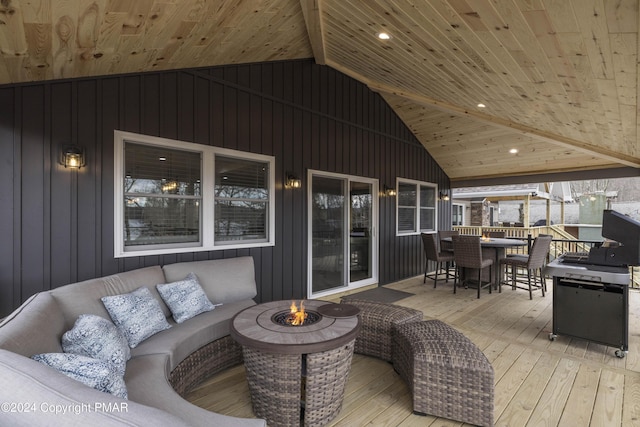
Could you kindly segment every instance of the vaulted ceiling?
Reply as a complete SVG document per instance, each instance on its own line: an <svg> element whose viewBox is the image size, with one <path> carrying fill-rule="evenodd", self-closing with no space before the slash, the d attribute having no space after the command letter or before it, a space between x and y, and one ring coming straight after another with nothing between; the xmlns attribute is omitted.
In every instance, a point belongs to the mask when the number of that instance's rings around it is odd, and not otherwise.
<svg viewBox="0 0 640 427"><path fill-rule="evenodd" d="M580 171L596 174L640 175L638 52L639 9L637 0L18 0L3 0L0 4L0 84L278 60L310 58L353 77L381 94L446 172L455 186L507 177L526 177ZM377 38L382 31L391 37L387 40Z"/></svg>

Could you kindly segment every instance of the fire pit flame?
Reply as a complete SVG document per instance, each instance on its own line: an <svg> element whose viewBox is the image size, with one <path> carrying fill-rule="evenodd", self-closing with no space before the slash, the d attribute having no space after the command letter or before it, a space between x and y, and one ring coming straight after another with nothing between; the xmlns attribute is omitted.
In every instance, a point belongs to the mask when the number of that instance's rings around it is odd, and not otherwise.
<svg viewBox="0 0 640 427"><path fill-rule="evenodd" d="M299 310L294 301L293 300L290 309L290 316L286 319L287 323L296 326L304 324L307 317L307 313L305 313L304 305L302 299L300 302L300 308Z"/></svg>
<svg viewBox="0 0 640 427"><path fill-rule="evenodd" d="M320 320L323 317L318 313L314 311L306 311L304 305L304 303L301 299L299 308L293 300L288 311L281 311L272 316L272 321L277 324L285 326L300 326L313 324Z"/></svg>

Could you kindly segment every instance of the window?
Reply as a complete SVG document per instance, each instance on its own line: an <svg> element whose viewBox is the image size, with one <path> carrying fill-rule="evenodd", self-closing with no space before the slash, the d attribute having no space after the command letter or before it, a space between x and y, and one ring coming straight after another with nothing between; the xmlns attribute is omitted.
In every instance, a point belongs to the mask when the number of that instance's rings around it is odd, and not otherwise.
<svg viewBox="0 0 640 427"><path fill-rule="evenodd" d="M397 188L397 235L417 234L436 230L437 218L436 202L437 186L431 183L427 183L402 179L398 179Z"/></svg>
<svg viewBox="0 0 640 427"><path fill-rule="evenodd" d="M200 242L200 213L201 153L176 150L167 148L150 146L127 142L125 146L124 205L124 247L151 246L194 243Z"/></svg>
<svg viewBox="0 0 640 427"><path fill-rule="evenodd" d="M273 157L148 136L115 131L115 216L114 226L115 257L121 257L274 245Z"/></svg>
<svg viewBox="0 0 640 427"><path fill-rule="evenodd" d="M253 241L266 241L268 229L267 225L269 202L269 163L216 155L215 164L215 242Z"/></svg>
<svg viewBox="0 0 640 427"><path fill-rule="evenodd" d="M464 205L457 204L453 204L452 207L452 225L457 226L463 226L464 224Z"/></svg>

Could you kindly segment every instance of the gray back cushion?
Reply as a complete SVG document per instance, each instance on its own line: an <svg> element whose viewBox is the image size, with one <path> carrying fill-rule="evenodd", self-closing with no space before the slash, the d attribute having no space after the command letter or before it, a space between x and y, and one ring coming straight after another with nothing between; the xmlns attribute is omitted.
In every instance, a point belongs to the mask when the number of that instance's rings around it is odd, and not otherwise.
<svg viewBox="0 0 640 427"><path fill-rule="evenodd" d="M48 292L41 292L30 298L0 323L0 348L5 349L29 357L37 353L62 351L60 340L61 336L66 330L64 324L64 318L57 303Z"/></svg>
<svg viewBox="0 0 640 427"><path fill-rule="evenodd" d="M254 298L257 294L253 257L238 257L225 259L177 263L165 265L163 269L167 282L172 282L183 279L191 272L195 273L206 294L214 304L239 301Z"/></svg>
<svg viewBox="0 0 640 427"><path fill-rule="evenodd" d="M148 287L154 298L158 300L166 318L170 315L170 311L160 297L155 287L158 284L165 282L162 270L159 266L152 266L104 277L93 279L64 286L50 291L60 306L64 314L67 329L71 329L78 316L82 314L93 314L104 317L106 319L111 319L101 300L102 297L128 293L142 286Z"/></svg>

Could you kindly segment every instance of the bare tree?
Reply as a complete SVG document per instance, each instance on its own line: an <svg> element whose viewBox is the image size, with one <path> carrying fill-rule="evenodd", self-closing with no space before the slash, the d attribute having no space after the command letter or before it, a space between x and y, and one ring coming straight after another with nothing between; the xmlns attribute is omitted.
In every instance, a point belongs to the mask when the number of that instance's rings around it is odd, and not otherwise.
<svg viewBox="0 0 640 427"><path fill-rule="evenodd" d="M605 193L609 187L610 181L607 179L599 179L597 180L576 181L570 182L571 193L573 200L578 200L580 196L585 195L601 193Z"/></svg>

